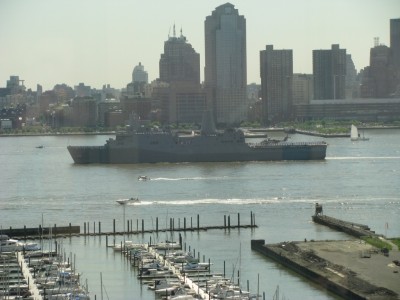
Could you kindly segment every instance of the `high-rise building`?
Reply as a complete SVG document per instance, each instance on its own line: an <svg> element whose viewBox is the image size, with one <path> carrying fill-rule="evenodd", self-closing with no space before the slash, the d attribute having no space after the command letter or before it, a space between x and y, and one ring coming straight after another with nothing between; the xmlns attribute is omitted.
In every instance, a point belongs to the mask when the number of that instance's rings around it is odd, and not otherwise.
<svg viewBox="0 0 400 300"><path fill-rule="evenodd" d="M267 45L265 50L260 51L260 63L261 89L263 108L263 121L267 123L272 123L287 120L291 118L292 104L292 91L293 69L293 54L292 50L274 50L272 45Z"/></svg>
<svg viewBox="0 0 400 300"><path fill-rule="evenodd" d="M346 49L340 49L338 44L333 44L330 50L313 50L313 65L314 87L314 99L322 100L331 99L345 99L346 61Z"/></svg>
<svg viewBox="0 0 400 300"><path fill-rule="evenodd" d="M174 25L173 35L164 44L164 52L161 56L159 64L160 77L160 81L166 83L166 86L161 86L153 90L152 97L159 105L160 109L160 119L162 122L173 123L177 122L184 123L200 123L203 114L206 108L206 93L201 89L200 80L200 56L187 41L186 37L182 35L182 30L179 37L176 37Z"/></svg>
<svg viewBox="0 0 400 300"><path fill-rule="evenodd" d="M394 65L399 71L400 67L400 18L398 19L391 19L390 22L390 47L392 55Z"/></svg>
<svg viewBox="0 0 400 300"><path fill-rule="evenodd" d="M394 75L394 84L391 93L394 97L399 97L400 95L400 19L391 19L390 22L390 41L391 57Z"/></svg>
<svg viewBox="0 0 400 300"><path fill-rule="evenodd" d="M199 84L200 82L200 56L187 41L185 36L182 35L182 30L179 37L176 37L175 31L175 27L174 25L173 36L168 38L168 39L164 44L164 52L161 56L159 63L160 80L168 83L175 82L185 82Z"/></svg>
<svg viewBox="0 0 400 300"><path fill-rule="evenodd" d="M354 98L358 98L358 94L359 83L357 77L357 71L355 67L354 63L350 54L346 54L346 79L345 98L348 99Z"/></svg>
<svg viewBox="0 0 400 300"><path fill-rule="evenodd" d="M246 48L246 20L243 16L239 15L238 11L231 3L226 3L216 8L211 15L207 16L205 22L205 86L211 102L209 105L213 109L216 122L227 124L238 123L246 119L247 105L246 97L247 75Z"/></svg>
<svg viewBox="0 0 400 300"><path fill-rule="evenodd" d="M292 87L293 95L292 97L293 101L292 100L293 105L302 104L309 104L310 100L314 99L313 98L313 76L310 74L293 74L293 83Z"/></svg>
<svg viewBox="0 0 400 300"><path fill-rule="evenodd" d="M135 66L132 73L132 82L142 82L147 84L148 82L148 75L147 71L144 70L144 66L139 61L139 65Z"/></svg>

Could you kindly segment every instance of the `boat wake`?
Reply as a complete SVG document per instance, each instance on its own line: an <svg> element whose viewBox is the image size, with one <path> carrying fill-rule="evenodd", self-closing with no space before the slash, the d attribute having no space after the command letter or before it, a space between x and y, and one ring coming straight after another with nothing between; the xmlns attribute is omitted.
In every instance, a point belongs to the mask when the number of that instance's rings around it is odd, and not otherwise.
<svg viewBox="0 0 400 300"><path fill-rule="evenodd" d="M359 199L328 198L322 197L299 198L273 197L265 199L257 198L248 198L244 199L236 198L222 199L210 198L190 200L172 200L142 201L134 205L163 205L167 206L196 205L214 205L260 205L279 204L298 203L302 203L314 205L316 202L323 203L328 203L342 205L346 205L346 203L353 203L358 201L361 203L378 201L382 204L384 202L388 204L400 204L397 198L390 199L388 198L377 198L365 199L364 197Z"/></svg>
<svg viewBox="0 0 400 300"><path fill-rule="evenodd" d="M200 180L219 180L228 178L226 177L191 177L173 178L160 177L158 178L153 178L150 180L155 181L183 181Z"/></svg>
<svg viewBox="0 0 400 300"><path fill-rule="evenodd" d="M400 156L381 157L360 157L354 156L352 157L326 157L326 160L365 160L363 159L368 160L372 159L381 160L388 160L393 159L395 160L400 159Z"/></svg>

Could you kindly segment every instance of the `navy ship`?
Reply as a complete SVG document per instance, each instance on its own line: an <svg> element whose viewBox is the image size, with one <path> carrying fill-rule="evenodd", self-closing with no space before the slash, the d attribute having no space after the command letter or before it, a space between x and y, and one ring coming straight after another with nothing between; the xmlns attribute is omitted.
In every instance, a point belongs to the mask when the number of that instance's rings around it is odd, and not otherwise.
<svg viewBox="0 0 400 300"><path fill-rule="evenodd" d="M68 150L76 164L104 163L115 164L130 164L167 162L173 163L180 162L225 162L248 161L270 161L293 160L323 160L326 156L327 142L294 142L266 139L259 143L247 143L243 130L230 128L220 132L216 130L210 114L206 114L204 118L200 133L193 133L184 135L159 129L150 130L140 126L138 119L132 116L125 132L116 134L115 139L111 138L102 146L67 146Z"/></svg>

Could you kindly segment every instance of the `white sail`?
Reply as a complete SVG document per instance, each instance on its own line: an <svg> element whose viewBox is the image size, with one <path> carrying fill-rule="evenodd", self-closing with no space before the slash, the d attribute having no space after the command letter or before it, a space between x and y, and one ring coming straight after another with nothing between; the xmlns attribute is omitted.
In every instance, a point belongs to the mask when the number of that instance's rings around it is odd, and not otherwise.
<svg viewBox="0 0 400 300"><path fill-rule="evenodd" d="M358 128L354 125L352 123L351 127L351 131L350 136L352 141L355 141L359 139Z"/></svg>
<svg viewBox="0 0 400 300"><path fill-rule="evenodd" d="M368 141L369 139L364 136L364 132L362 138L358 132L358 128L354 125L351 125L351 131L350 138L351 136L351 141Z"/></svg>

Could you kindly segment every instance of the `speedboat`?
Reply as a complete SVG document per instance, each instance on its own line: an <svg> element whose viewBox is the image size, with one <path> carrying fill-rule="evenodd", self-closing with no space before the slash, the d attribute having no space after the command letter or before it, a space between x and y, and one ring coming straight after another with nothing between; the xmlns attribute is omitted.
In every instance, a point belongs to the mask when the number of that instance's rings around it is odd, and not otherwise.
<svg viewBox="0 0 400 300"><path fill-rule="evenodd" d="M143 175L139 176L138 175L138 180L141 181L146 181L151 179L147 176Z"/></svg>
<svg viewBox="0 0 400 300"><path fill-rule="evenodd" d="M140 200L138 198L134 198L132 197L128 199L120 199L116 200L116 202L122 205L131 204L140 203Z"/></svg>

